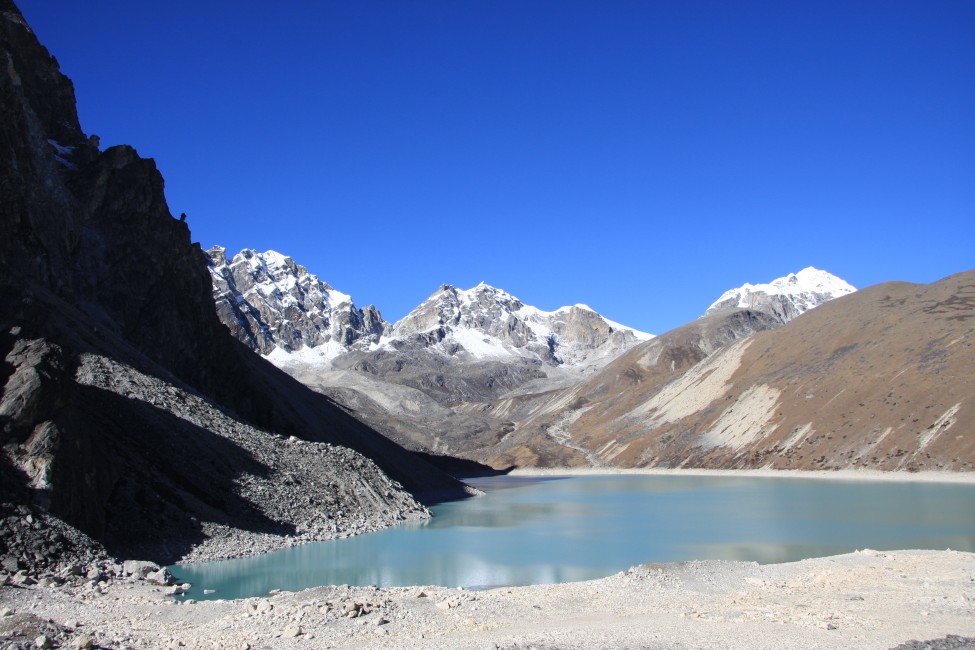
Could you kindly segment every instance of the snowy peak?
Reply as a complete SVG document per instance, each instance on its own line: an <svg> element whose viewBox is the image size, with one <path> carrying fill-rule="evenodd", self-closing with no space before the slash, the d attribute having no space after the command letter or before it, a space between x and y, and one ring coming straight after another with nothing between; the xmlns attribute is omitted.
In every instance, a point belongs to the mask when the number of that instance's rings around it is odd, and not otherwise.
<svg viewBox="0 0 975 650"><path fill-rule="evenodd" d="M467 290L444 284L395 325L388 324L374 307L358 309L348 294L340 293L289 257L276 252L245 249L229 259L222 246L207 250L218 316L236 337L278 365L295 363L327 364L348 353L382 350L381 355L395 350L430 353L461 363L492 359L504 361L526 360L557 366L591 367L604 364L633 345L653 337L606 319L585 305L566 306L549 313L525 304L509 293L483 282Z"/></svg>
<svg viewBox="0 0 975 650"><path fill-rule="evenodd" d="M261 253L251 249L244 249L228 261L224 247L215 247L207 251L213 287L213 294L219 316L236 337L264 355L273 358L279 355L284 361L296 354L329 359L352 349L376 343L389 326L373 306L358 310L350 296L336 290L289 257L272 250Z"/></svg>
<svg viewBox="0 0 975 650"><path fill-rule="evenodd" d="M461 290L446 284L395 325L383 342L397 348L426 346L448 357L470 360L517 358L537 359L550 364L587 365L611 358L641 341L647 340L653 336L607 320L586 306L578 305L547 312L525 304L507 292L482 282L471 289Z"/></svg>
<svg viewBox="0 0 975 650"><path fill-rule="evenodd" d="M727 291L709 307L706 314L737 308L745 308L760 311L774 315L784 323L825 302L857 291L854 287L836 276L813 267L807 267L797 273L793 273L766 284L745 284L738 288Z"/></svg>

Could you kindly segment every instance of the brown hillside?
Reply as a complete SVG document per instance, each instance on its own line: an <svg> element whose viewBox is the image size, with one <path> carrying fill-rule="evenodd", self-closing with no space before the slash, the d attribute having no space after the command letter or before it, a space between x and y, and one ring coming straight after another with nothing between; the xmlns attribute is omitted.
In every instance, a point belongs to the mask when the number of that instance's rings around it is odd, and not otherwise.
<svg viewBox="0 0 975 650"><path fill-rule="evenodd" d="M973 385L975 313L975 272L970 271L927 285L888 282L827 303L780 328L733 341L708 355L707 342L721 343L721 337L692 335L714 325L691 324L629 352L586 383L549 403L570 403L570 409L536 416L522 425L493 461L500 464L538 459L585 456L590 463L622 466L763 467L817 469L849 467L969 470L975 468L975 414ZM553 438L551 428L556 421L561 435ZM570 449L560 453L553 446Z"/></svg>

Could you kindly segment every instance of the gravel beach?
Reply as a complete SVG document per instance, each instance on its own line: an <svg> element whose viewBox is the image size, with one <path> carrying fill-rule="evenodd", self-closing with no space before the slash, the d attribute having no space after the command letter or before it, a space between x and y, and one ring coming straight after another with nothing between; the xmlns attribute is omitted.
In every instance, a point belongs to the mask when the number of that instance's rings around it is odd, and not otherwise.
<svg viewBox="0 0 975 650"><path fill-rule="evenodd" d="M638 468L588 467L582 468L573 467L569 468L517 468L507 474L511 476L520 476L529 477L622 475L687 476L691 475L708 476L758 477L833 480L900 482L916 482L975 483L975 472L933 471L924 471L912 472L859 469L824 470L818 471L802 470L760 469Z"/></svg>
<svg viewBox="0 0 975 650"><path fill-rule="evenodd" d="M946 649L975 647L975 553L909 550L888 552L862 550L851 554L781 564L717 561L643 565L603 579L585 582L474 590L426 586L399 588L325 586L296 593L280 592L257 598L195 602L187 598L172 578L148 563L115 563L105 555L94 554L86 565L65 565L31 577L7 572L0 590L0 648L371 648L875 648ZM954 473L792 472L754 470L728 472L737 475L845 479L974 482L975 476ZM652 474L695 473L691 470L604 471L606 470L519 470L515 475Z"/></svg>
<svg viewBox="0 0 975 650"><path fill-rule="evenodd" d="M865 550L850 554L777 565L712 561L640 566L604 579L586 582L474 591L436 587L387 588L327 587L232 601L191 602L172 595L177 589L138 579L78 576L59 586L9 585L0 589L0 647L213 648L728 648L891 648L914 641L941 640L941 647L972 647L970 638L975 636L975 554L951 551L913 551L881 552Z"/></svg>

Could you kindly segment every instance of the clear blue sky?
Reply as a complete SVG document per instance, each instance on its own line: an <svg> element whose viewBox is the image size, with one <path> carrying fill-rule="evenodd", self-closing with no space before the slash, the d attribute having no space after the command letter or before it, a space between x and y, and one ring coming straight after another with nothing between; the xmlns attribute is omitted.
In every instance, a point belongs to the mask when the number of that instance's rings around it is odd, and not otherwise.
<svg viewBox="0 0 975 650"><path fill-rule="evenodd" d="M726 289L748 282L764 282L811 265L831 271L858 287L894 279L925 283L975 266L975 2L968 0L706 1L368 0L326 2L19 0L26 19L75 83L82 127L106 145L129 143L160 166L173 214L187 213L194 240L205 246L282 251L361 304L375 303L389 321L398 320L444 282L468 288L483 280L543 309L584 302L616 321L658 334L696 317Z"/></svg>

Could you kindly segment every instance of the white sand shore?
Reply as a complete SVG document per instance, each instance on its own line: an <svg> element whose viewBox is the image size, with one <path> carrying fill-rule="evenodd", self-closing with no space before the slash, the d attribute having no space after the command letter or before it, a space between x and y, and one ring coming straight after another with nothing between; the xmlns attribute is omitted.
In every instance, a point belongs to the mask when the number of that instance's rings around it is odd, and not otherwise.
<svg viewBox="0 0 975 650"><path fill-rule="evenodd" d="M862 552L777 565L716 561L643 566L603 579L586 582L473 591L437 587L387 588L326 587L241 600L178 604L160 588L143 583L82 584L57 588L9 587L0 588L0 647L44 633L66 647L84 647L86 636L99 647L233 649L282 648L468 648L484 650L495 648L609 648L888 649L908 641L938 639L950 634L975 637L975 554L949 551Z"/></svg>
<svg viewBox="0 0 975 650"><path fill-rule="evenodd" d="M437 587L382 588L368 587L325 587L246 599L195 603L170 596L171 589L133 581L99 582L81 577L61 586L8 586L0 588L0 647L35 647L39 635L62 647L149 648L243 649L274 648L536 649L607 648L687 649L696 648L856 648L884 650L912 640L942 639L948 634L975 638L975 554L955 551L865 551L767 566L749 562L708 561L645 565L600 580L475 591ZM975 482L975 474L851 471L546 469L514 471L514 476L645 475L693 475L816 478L837 480Z"/></svg>
<svg viewBox="0 0 975 650"><path fill-rule="evenodd" d="M765 477L865 481L920 482L939 482L975 484L975 472L946 472L931 471L909 472L849 469L826 471L760 469L699 469L695 468L681 469L646 468L629 469L608 467L573 468L519 468L510 472L509 476L584 476L607 475L719 476Z"/></svg>

